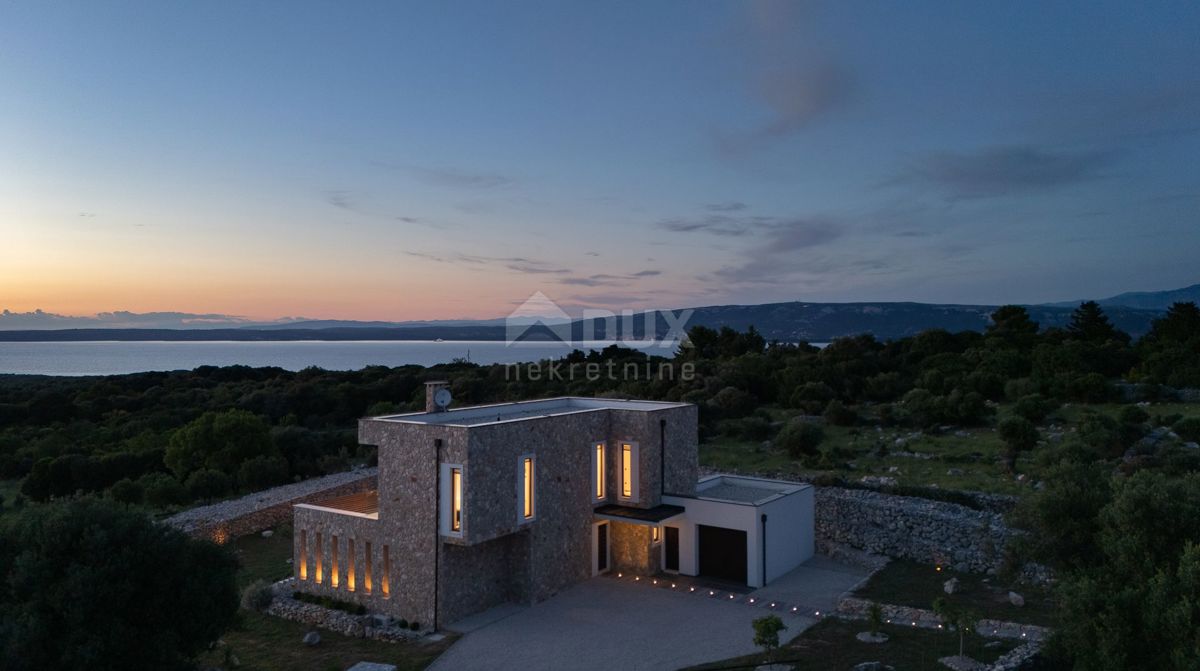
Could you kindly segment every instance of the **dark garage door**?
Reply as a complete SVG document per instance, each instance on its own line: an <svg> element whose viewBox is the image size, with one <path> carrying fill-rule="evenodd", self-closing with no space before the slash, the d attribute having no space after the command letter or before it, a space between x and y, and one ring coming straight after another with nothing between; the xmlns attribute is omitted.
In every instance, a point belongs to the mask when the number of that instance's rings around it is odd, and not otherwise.
<svg viewBox="0 0 1200 671"><path fill-rule="evenodd" d="M698 525L698 538L699 572L701 576L715 578L745 584L747 580L747 535L745 531L702 525Z"/></svg>

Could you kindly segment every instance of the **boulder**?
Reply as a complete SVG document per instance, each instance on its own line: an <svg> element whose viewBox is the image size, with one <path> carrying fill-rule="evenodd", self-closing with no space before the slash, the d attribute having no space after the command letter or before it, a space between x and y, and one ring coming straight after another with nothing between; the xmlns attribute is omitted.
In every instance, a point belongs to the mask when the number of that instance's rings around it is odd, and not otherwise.
<svg viewBox="0 0 1200 671"><path fill-rule="evenodd" d="M391 664L367 662L363 661L355 664L347 669L347 671L397 671L397 667Z"/></svg>
<svg viewBox="0 0 1200 671"><path fill-rule="evenodd" d="M880 632L875 633L869 632L859 632L856 636L857 640L864 643L876 644L885 643L888 641L888 635Z"/></svg>
<svg viewBox="0 0 1200 671"><path fill-rule="evenodd" d="M321 640L320 634L316 631L309 631L304 636L302 640L303 644L310 647L318 645Z"/></svg>
<svg viewBox="0 0 1200 671"><path fill-rule="evenodd" d="M962 476L964 473L963 469L957 468L951 468L947 470L947 476Z"/></svg>
<svg viewBox="0 0 1200 671"><path fill-rule="evenodd" d="M955 593L959 584L958 578L952 578L944 582L943 589L946 594L951 595Z"/></svg>
<svg viewBox="0 0 1200 671"><path fill-rule="evenodd" d="M1018 607L1021 607L1025 605L1025 599L1021 594L1011 591L1008 594L1008 599L1011 604Z"/></svg>
<svg viewBox="0 0 1200 671"><path fill-rule="evenodd" d="M273 530L268 529L261 532L261 536L264 538L268 538L272 537L274 533Z"/></svg>
<svg viewBox="0 0 1200 671"><path fill-rule="evenodd" d="M863 662L856 665L852 668L852 671L895 671L893 667L878 661L873 661L869 662Z"/></svg>

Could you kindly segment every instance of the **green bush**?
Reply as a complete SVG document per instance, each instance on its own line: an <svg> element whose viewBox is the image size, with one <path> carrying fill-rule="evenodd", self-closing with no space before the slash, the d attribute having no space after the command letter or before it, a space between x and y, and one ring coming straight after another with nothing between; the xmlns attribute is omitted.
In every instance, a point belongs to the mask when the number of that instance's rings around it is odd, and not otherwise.
<svg viewBox="0 0 1200 671"><path fill-rule="evenodd" d="M165 473L157 472L144 475L137 482L142 486L144 493L144 501L148 504L158 508L184 504L187 500L187 493L183 485L178 480Z"/></svg>
<svg viewBox="0 0 1200 671"><path fill-rule="evenodd" d="M779 632L787 629L782 620L776 614L771 614L755 619L752 623L754 631L754 644L764 648L765 650L770 651L779 647Z"/></svg>
<svg viewBox="0 0 1200 671"><path fill-rule="evenodd" d="M858 423L858 414L836 399L829 402L826 406L823 413L823 417L829 424L837 426L852 426Z"/></svg>
<svg viewBox="0 0 1200 671"><path fill-rule="evenodd" d="M410 630L414 631L418 631L420 628L420 622L415 620L411 622L410 621L409 626Z"/></svg>
<svg viewBox="0 0 1200 671"><path fill-rule="evenodd" d="M260 612L265 611L271 604L274 598L274 594L271 584L264 580L259 580L255 581L243 589L241 596L241 607L245 609Z"/></svg>
<svg viewBox="0 0 1200 671"><path fill-rule="evenodd" d="M1123 424L1128 424L1139 425L1144 423L1149 420L1149 414L1141 407L1134 405L1127 405L1122 407L1118 415L1118 421Z"/></svg>
<svg viewBox="0 0 1200 671"><path fill-rule="evenodd" d="M144 493L142 485L128 478L123 478L112 485L108 491L109 497L118 502L129 504L139 504L143 501Z"/></svg>
<svg viewBox="0 0 1200 671"><path fill-rule="evenodd" d="M218 470L205 468L196 471L189 475L185 483L185 487L192 499L197 500L208 501L220 498L228 494L231 488L231 479L224 473Z"/></svg>
<svg viewBox="0 0 1200 671"><path fill-rule="evenodd" d="M1006 464L1010 472L1014 471L1017 457L1020 452L1033 449L1036 445L1040 437L1036 427L1028 420L1022 417L1010 417L1001 421L997 426L997 430L1005 445L1004 455Z"/></svg>
<svg viewBox="0 0 1200 671"><path fill-rule="evenodd" d="M824 439L824 430L819 425L796 418L787 423L780 432L775 441L777 446L783 449L793 458L798 459L806 455L815 455Z"/></svg>
<svg viewBox="0 0 1200 671"><path fill-rule="evenodd" d="M1055 409L1056 405L1045 398L1040 394L1035 393L1021 397L1014 405L1012 409L1013 414L1020 416L1035 424L1041 422Z"/></svg>
<svg viewBox="0 0 1200 671"><path fill-rule="evenodd" d="M1171 429L1185 441L1200 442L1200 417L1190 417L1175 422Z"/></svg>

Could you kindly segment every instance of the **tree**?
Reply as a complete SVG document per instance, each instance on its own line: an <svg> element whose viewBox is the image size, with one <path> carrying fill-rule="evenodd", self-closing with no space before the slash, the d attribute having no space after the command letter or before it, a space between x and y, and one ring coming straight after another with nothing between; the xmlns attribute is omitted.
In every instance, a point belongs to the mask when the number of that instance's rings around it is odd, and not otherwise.
<svg viewBox="0 0 1200 671"><path fill-rule="evenodd" d="M171 437L164 461L177 478L185 479L193 472L202 468L212 468L231 475L235 474L242 463L258 456L278 456L278 452L271 440L269 428L258 416L243 410L230 410L220 413L209 412L177 430Z"/></svg>
<svg viewBox="0 0 1200 671"><path fill-rule="evenodd" d="M1011 472L1015 472L1017 458L1020 452L1034 449L1040 437L1038 430L1031 422L1023 417L1015 416L1002 419L997 426L997 430L1006 447L1004 455L1007 468Z"/></svg>
<svg viewBox="0 0 1200 671"><path fill-rule="evenodd" d="M775 444L782 448L793 458L799 458L803 456L816 454L820 445L824 438L824 430L818 425L795 417L782 429L776 438Z"/></svg>
<svg viewBox="0 0 1200 671"><path fill-rule="evenodd" d="M944 597L938 597L933 603L933 610L942 620L944 624L957 630L960 642L959 657L963 656L964 652L965 636L974 626L978 618L977 614L965 606Z"/></svg>
<svg viewBox="0 0 1200 671"><path fill-rule="evenodd" d="M1114 340L1127 343L1129 339L1128 334L1118 331L1112 324L1096 301L1085 301L1076 308L1066 329L1069 337L1099 344Z"/></svg>
<svg viewBox="0 0 1200 671"><path fill-rule="evenodd" d="M1014 305L1007 305L999 308L991 314L991 322L986 331L987 336L997 338L1009 345L1024 348L1030 347L1035 340L1039 327L1038 323L1031 320L1025 307Z"/></svg>
<svg viewBox="0 0 1200 671"><path fill-rule="evenodd" d="M144 501L151 506L162 508L182 504L187 501L187 493L183 485L176 479L165 473L156 472L145 475L136 482L142 487L144 494Z"/></svg>
<svg viewBox="0 0 1200 671"><path fill-rule="evenodd" d="M788 629L777 615L771 614L753 620L752 624L755 632L754 639L754 644L764 648L768 652L769 652L779 647L779 632Z"/></svg>
<svg viewBox="0 0 1200 671"><path fill-rule="evenodd" d="M286 480L288 472L287 462L281 457L258 456L248 460L242 464L238 471L238 483L244 491L256 491L269 488L280 484Z"/></svg>
<svg viewBox="0 0 1200 671"><path fill-rule="evenodd" d="M1153 320L1150 331L1145 338L1146 341L1156 344L1174 343L1179 344L1187 344L1200 339L1200 310L1194 302L1178 302L1171 305L1163 317Z"/></svg>
<svg viewBox="0 0 1200 671"><path fill-rule="evenodd" d="M871 602L867 612L867 621L870 628L870 633L874 636L878 636L879 632L883 625L884 619L881 605L877 602Z"/></svg>
<svg viewBox="0 0 1200 671"><path fill-rule="evenodd" d="M131 509L95 498L32 507L0 524L0 588L0 657L10 671L69 668L108 671L133 667L178 670L190 668L192 658L213 643L234 620L239 600L235 582L236 559L228 549L192 538Z"/></svg>
<svg viewBox="0 0 1200 671"><path fill-rule="evenodd" d="M1072 571L1061 582L1063 614L1049 650L1061 662L1073 664L1074 668L1106 671L1133 668L1179 671L1195 669L1195 660L1200 657L1200 546L1195 540L1200 537L1200 473L1173 479L1144 469L1118 484L1114 498L1099 514L1099 553L1094 567Z"/></svg>

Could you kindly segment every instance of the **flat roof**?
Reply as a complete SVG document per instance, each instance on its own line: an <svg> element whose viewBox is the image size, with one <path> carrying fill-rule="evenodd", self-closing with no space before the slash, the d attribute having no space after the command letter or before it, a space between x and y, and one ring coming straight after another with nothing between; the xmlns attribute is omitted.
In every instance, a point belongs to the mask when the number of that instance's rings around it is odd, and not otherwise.
<svg viewBox="0 0 1200 671"><path fill-rule="evenodd" d="M760 505L776 498L797 492L809 486L805 484L760 478L726 475L721 474L702 478L697 484L696 498L702 499Z"/></svg>
<svg viewBox="0 0 1200 671"><path fill-rule="evenodd" d="M423 412L375 417L370 419L379 421L464 427L523 420L585 412L614 409L640 411L646 412L690 405L686 403L640 400L628 400L581 397L560 397L554 398L458 408L437 412Z"/></svg>
<svg viewBox="0 0 1200 671"><path fill-rule="evenodd" d="M322 500L311 504L295 504L296 506L364 517L378 520L379 506L378 490L345 495Z"/></svg>

